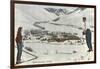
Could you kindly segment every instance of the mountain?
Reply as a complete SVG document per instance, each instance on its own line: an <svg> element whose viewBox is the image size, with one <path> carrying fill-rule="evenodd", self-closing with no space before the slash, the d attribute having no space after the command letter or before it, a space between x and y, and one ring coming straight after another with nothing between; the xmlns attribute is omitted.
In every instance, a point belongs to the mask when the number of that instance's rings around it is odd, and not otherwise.
<svg viewBox="0 0 100 69"><path fill-rule="evenodd" d="M63 15L67 15L75 12L79 10L82 11L86 9L87 8L81 7L74 7L72 8L71 6L71 9L67 8L43 8L46 10L51 13L53 13L58 16Z"/></svg>
<svg viewBox="0 0 100 69"><path fill-rule="evenodd" d="M15 7L15 25L16 25L15 29L17 32L17 28L20 26L22 26L24 30L25 29L40 29L49 31L54 32L52 31L56 32L55 31L61 32L74 33L78 33L78 36L81 36L82 32L82 18L83 16L87 17L87 23L91 23L90 24L93 28L94 24L94 9L90 8L86 8L74 7L65 7L67 8L59 7L59 8L55 6L51 6L51 8L49 5L49 8L45 6L46 7L39 5L32 5L20 4L16 4ZM59 16L58 16L54 14L59 14ZM61 14L62 12L63 14L63 15Z"/></svg>

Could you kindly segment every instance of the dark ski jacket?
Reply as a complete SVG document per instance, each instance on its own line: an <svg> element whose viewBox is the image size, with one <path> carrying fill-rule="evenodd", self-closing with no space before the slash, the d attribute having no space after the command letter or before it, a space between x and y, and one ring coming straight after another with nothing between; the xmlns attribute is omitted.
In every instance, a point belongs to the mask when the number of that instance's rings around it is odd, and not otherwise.
<svg viewBox="0 0 100 69"><path fill-rule="evenodd" d="M16 38L16 43L22 43L22 34L19 32L18 31Z"/></svg>

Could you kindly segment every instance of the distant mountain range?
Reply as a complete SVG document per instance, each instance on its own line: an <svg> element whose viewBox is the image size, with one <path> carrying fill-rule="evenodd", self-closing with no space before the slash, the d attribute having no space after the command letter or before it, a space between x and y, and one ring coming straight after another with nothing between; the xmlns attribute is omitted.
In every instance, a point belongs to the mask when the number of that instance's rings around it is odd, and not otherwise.
<svg viewBox="0 0 100 69"><path fill-rule="evenodd" d="M81 11L87 8L81 8L77 7L79 8L73 8L75 9L71 10L60 8L43 8L46 10L51 13L53 13L57 15L57 16L62 15L67 15L79 10L81 10Z"/></svg>
<svg viewBox="0 0 100 69"><path fill-rule="evenodd" d="M49 12L54 13L58 16L61 14L65 14L65 15L69 12L65 9L59 8L60 9L52 8L45 8L45 10L47 10Z"/></svg>

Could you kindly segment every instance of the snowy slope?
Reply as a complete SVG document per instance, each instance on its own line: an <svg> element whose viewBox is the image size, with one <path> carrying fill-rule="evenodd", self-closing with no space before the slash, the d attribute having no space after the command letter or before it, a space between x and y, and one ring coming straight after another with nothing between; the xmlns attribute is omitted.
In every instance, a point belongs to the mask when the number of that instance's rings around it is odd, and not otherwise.
<svg viewBox="0 0 100 69"><path fill-rule="evenodd" d="M53 30L58 31L58 30L61 31L65 31L65 30L69 32L71 30L72 33L77 29L76 33L77 31L81 31L76 28L72 29L74 30L70 29L71 28L73 27L69 27L63 26L66 25L73 25L77 27L82 27L82 17L85 16L87 17L87 23L88 23L92 26L94 26L93 23L94 25L93 21L94 23L93 18L95 17L93 17L94 15L93 14L94 10L92 9L88 9L78 12L80 11L77 11L71 14L67 15L60 16L60 18L57 22L51 21L56 18L58 17L54 14L47 12L43 7L35 5L26 5L28 6L24 5L20 5L22 4L18 5L16 3L15 16L15 24L18 24L15 26L23 25L21 26L26 26L23 28L28 28L29 30L29 26L31 28L39 28L35 26L31 26L36 22L39 22L42 24L38 25L41 26L45 28L46 30L51 31L55 31ZM53 25L49 23L62 24L63 24L61 27L61 25L59 26ZM41 23L41 21L49 21L48 24L42 23Z"/></svg>
<svg viewBox="0 0 100 69"><path fill-rule="evenodd" d="M51 20L56 18L56 15L55 15L51 13L51 14L42 8L40 7L42 6L39 6L35 5L37 6L33 5L28 5L26 6L25 4L21 5L22 4L16 4L15 7L15 25L16 25L15 29L16 31L18 27L21 26L24 28L22 29L29 29L34 28L32 29L36 29L38 28L32 25L36 22L45 21Z"/></svg>

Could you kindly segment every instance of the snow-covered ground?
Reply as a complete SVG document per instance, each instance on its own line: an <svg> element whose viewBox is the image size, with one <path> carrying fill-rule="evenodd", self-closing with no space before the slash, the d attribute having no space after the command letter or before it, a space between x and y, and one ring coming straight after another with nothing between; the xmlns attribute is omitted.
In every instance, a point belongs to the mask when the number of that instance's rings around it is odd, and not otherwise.
<svg viewBox="0 0 100 69"><path fill-rule="evenodd" d="M32 36L30 37L33 39L29 40L24 40L24 45L22 55L22 63L17 65L29 65L42 64L59 63L64 63L77 62L88 61L92 61L94 60L94 10L93 8L86 8L86 9L81 11L79 10L67 15L60 15L58 16L53 13L51 13L45 10L44 8L52 7L54 8L58 8L60 7L59 6L49 6L35 5L17 4L15 6L15 35L16 37L16 33L19 26L22 26L23 28L23 30L40 29L42 28L39 27L43 27L45 29L42 29L50 32L56 32L54 31L60 32L73 33L77 33L78 35L78 37L82 38L82 29L78 29L83 27L82 24L82 17L87 17L87 23L90 24L88 25L93 27L93 28L89 28L92 30L92 41L93 51L91 52L87 52L88 48L87 47L86 42L83 44L77 42L77 40L70 40L70 42L67 40L63 42L49 42L37 40L36 37ZM68 9L69 12L78 7L61 7L59 8L61 8ZM16 63L16 58L17 50L15 47L15 61ZM52 21L57 18L57 17L61 18L55 22L56 21ZM44 20L47 23L43 23ZM32 50L30 50L26 49L28 48ZM38 21L38 24L34 24L37 23ZM72 43L72 44L70 43L71 41ZM36 26L37 25L39 26Z"/></svg>
<svg viewBox="0 0 100 69"><path fill-rule="evenodd" d="M38 64L45 64L50 63L48 64L53 63L61 63L76 62L89 61L93 61L94 59L94 51L90 52L87 52L88 49L86 44L83 44L83 45L79 43L76 43L74 40L73 44L70 44L70 43L66 41L62 43L63 42L57 43L59 42L52 42L50 43L46 42L42 42L35 40L29 41L31 40L27 40L24 42L24 46L23 50L24 50L22 56L22 63L19 65L26 65L24 64L29 65L33 64L31 65ZM26 51L32 54L37 56L36 60L35 57L36 56L33 56L25 52L24 51ZM31 51L27 50L26 47L30 48L33 50Z"/></svg>

